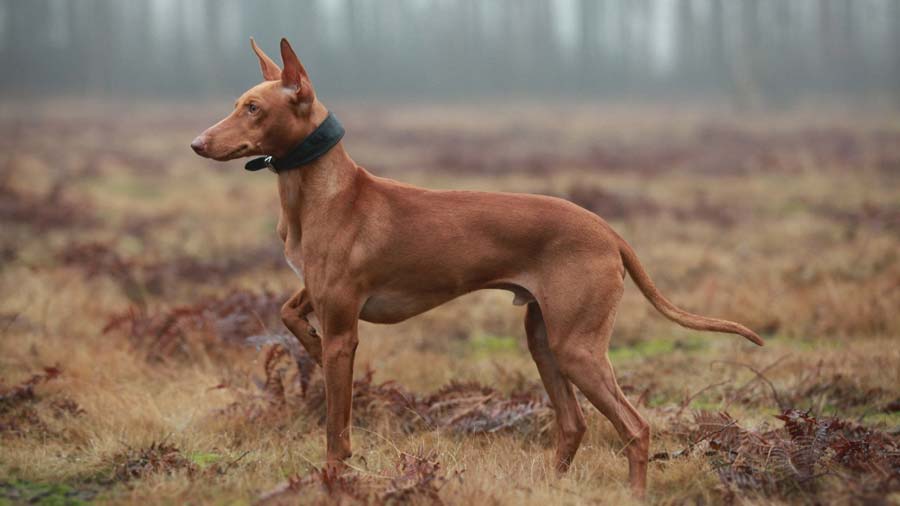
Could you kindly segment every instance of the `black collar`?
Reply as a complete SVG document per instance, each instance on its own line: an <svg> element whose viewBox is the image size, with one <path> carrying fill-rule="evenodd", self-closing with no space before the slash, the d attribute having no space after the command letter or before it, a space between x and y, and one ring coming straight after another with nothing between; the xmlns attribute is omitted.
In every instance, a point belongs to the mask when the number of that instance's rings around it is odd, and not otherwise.
<svg viewBox="0 0 900 506"><path fill-rule="evenodd" d="M271 156L267 156L254 159L246 163L245 170L256 171L267 168L277 173L295 168L312 162L321 157L340 141L346 131L334 115L330 111L325 120L297 146L284 157L277 159Z"/></svg>

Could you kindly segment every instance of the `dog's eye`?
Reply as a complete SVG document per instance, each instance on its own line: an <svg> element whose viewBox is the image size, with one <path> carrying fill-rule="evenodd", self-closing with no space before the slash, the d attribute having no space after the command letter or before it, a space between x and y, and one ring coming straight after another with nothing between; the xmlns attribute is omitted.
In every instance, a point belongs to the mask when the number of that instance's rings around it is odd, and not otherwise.
<svg viewBox="0 0 900 506"><path fill-rule="evenodd" d="M259 108L256 104L252 103L250 103L247 107L249 113L251 114L255 114L259 112Z"/></svg>

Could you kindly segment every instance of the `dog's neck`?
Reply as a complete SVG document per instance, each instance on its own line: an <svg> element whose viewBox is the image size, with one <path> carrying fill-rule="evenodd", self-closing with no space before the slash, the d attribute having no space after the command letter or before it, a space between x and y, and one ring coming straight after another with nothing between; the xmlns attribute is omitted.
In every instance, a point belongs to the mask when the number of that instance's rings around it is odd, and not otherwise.
<svg viewBox="0 0 900 506"><path fill-rule="evenodd" d="M314 161L298 169L279 172L277 178L282 207L286 211L303 211L310 207L321 207L352 182L358 169L356 164L347 153L343 146L343 142L339 142L326 153Z"/></svg>
<svg viewBox="0 0 900 506"><path fill-rule="evenodd" d="M283 239L287 237L299 241L301 234L301 224L316 219L316 215L324 212L335 205L335 197L351 188L360 169L347 153L341 140L326 153L314 161L292 170L281 171L277 175L281 208L280 233ZM328 112L322 108L323 113L316 115L324 118Z"/></svg>

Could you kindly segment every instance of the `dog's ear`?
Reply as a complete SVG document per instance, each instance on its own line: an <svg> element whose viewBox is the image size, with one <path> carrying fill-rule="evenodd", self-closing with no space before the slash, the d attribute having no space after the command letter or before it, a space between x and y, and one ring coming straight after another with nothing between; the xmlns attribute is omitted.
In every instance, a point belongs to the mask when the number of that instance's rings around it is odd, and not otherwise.
<svg viewBox="0 0 900 506"><path fill-rule="evenodd" d="M263 78L267 81L272 81L281 80L282 72L278 65L259 48L252 36L250 40L252 48L258 58Z"/></svg>
<svg viewBox="0 0 900 506"><path fill-rule="evenodd" d="M281 51L284 68L281 74L281 80L284 87L295 91L297 98L302 102L312 102L315 95L307 73L301 62L286 39L282 37L281 44Z"/></svg>

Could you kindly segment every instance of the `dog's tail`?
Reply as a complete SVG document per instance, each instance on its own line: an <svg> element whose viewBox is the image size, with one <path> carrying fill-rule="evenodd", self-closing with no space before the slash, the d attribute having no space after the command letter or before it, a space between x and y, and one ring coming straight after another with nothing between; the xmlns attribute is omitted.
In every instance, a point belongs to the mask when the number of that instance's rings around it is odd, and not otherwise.
<svg viewBox="0 0 900 506"><path fill-rule="evenodd" d="M763 340L755 333L743 325L730 321L693 314L679 308L663 296L656 287L641 264L635 252L625 240L619 237L619 249L626 269L643 294L659 312L669 319L685 327L697 330L722 332L740 335L760 346L764 345Z"/></svg>

